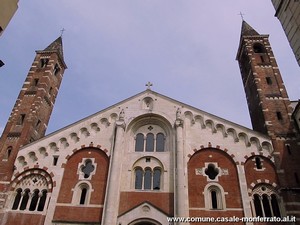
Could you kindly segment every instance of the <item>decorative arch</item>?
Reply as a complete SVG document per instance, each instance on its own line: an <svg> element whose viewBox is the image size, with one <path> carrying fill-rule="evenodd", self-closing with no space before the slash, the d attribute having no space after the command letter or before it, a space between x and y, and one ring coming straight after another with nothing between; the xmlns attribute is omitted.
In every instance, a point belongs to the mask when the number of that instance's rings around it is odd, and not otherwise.
<svg viewBox="0 0 300 225"><path fill-rule="evenodd" d="M208 210L223 209L226 200L226 207L231 208L237 208L242 207L242 203L238 199L241 199L241 192L239 184L239 180L237 166L239 163L233 154L230 155L227 149L223 149L219 146L213 147L211 143L208 143L208 147L201 146L199 150L195 150L194 154L190 158L188 162L188 181L189 203L191 208L205 208ZM230 201L226 199L225 191L228 192L228 196L236 195L238 201ZM216 184L209 189L207 188L212 184ZM212 199L214 199L214 207L212 207Z"/></svg>
<svg viewBox="0 0 300 225"><path fill-rule="evenodd" d="M234 154L229 155L228 150L229 149L223 148L222 148L218 145L214 147L213 147L211 143L209 142L207 146L202 145L201 144L200 149L195 149L193 155L188 155L189 159L190 158L189 160L191 160L192 156L193 158L197 152L208 149L212 149L219 150L223 152L229 157L230 157L233 162L233 163L238 164L239 164L239 162L237 158L236 158Z"/></svg>
<svg viewBox="0 0 300 225"><path fill-rule="evenodd" d="M228 136L228 132L227 134L226 129L224 125L222 124L217 124L216 126L216 130L222 133L223 135L223 137L227 137Z"/></svg>
<svg viewBox="0 0 300 225"><path fill-rule="evenodd" d="M51 176L46 171L39 169L32 169L23 172L16 177L13 181L10 187L8 202L9 206L7 207L13 210L19 210L28 212L32 211L33 212L43 212L46 207L50 197L53 187L53 181Z"/></svg>

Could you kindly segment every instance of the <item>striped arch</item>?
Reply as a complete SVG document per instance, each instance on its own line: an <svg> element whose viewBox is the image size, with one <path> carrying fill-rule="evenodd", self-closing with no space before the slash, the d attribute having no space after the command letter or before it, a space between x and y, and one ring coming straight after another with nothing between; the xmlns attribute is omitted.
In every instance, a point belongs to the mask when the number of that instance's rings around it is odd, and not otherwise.
<svg viewBox="0 0 300 225"><path fill-rule="evenodd" d="M71 155L67 155L66 158L67 160L71 157L77 152L86 148L92 148L97 149L103 152L108 158L108 150L106 149L103 150L101 147L101 145L96 145L95 147L93 142L92 142L88 145L90 146L83 145L82 144L80 149L77 149L77 148L72 151Z"/></svg>
<svg viewBox="0 0 300 225"><path fill-rule="evenodd" d="M249 152L248 154L244 156L245 161L241 162L242 165L244 165L248 159L253 157L255 156L259 156L264 157L268 159L273 163L274 163L274 159L269 153L267 154L263 152L259 152L258 154L254 152Z"/></svg>
<svg viewBox="0 0 300 225"><path fill-rule="evenodd" d="M212 142L208 142L208 145L206 146L202 145L201 144L200 149L194 149L194 154L191 155L190 153L188 156L189 158L193 157L195 154L196 153L199 151L206 149L211 148L217 149L224 152L229 156L230 156L236 165L239 165L240 163L237 159L235 155L233 154L230 155L228 152L228 149L224 148L222 148L218 145L217 144L214 148L211 143Z"/></svg>
<svg viewBox="0 0 300 225"><path fill-rule="evenodd" d="M45 182L46 180L48 192L52 192L54 186L55 188L56 184L57 183L53 182L53 177L54 177L53 173L49 173L43 169L35 168L34 169L30 169L25 171L20 174L16 174L15 176L16 178L12 181L11 186L11 191L14 191L17 185L24 180L29 177L40 177L44 179Z"/></svg>

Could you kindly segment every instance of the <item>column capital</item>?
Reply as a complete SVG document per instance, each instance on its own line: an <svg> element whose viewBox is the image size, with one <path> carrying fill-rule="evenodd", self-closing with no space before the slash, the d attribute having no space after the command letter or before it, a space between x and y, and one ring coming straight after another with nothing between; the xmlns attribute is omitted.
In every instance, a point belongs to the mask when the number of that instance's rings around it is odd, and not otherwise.
<svg viewBox="0 0 300 225"><path fill-rule="evenodd" d="M181 127L182 129L183 125L183 120L181 119L176 119L175 122L175 127L178 128L176 127Z"/></svg>
<svg viewBox="0 0 300 225"><path fill-rule="evenodd" d="M117 120L116 123L116 127L124 128L122 129L125 130L126 125L124 121L125 120Z"/></svg>

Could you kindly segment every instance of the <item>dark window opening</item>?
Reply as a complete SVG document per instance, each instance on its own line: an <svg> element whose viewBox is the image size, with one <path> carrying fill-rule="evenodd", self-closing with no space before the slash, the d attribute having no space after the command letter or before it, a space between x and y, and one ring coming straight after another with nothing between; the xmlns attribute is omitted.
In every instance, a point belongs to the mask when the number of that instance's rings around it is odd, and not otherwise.
<svg viewBox="0 0 300 225"><path fill-rule="evenodd" d="M150 157L146 157L146 162L151 162L151 158Z"/></svg>
<svg viewBox="0 0 300 225"><path fill-rule="evenodd" d="M40 211L43 211L44 209L45 204L47 197L47 190L43 190L42 192L42 196L41 197L38 205L38 209L36 210Z"/></svg>
<svg viewBox="0 0 300 225"><path fill-rule="evenodd" d="M144 189L147 190L151 190L151 182L152 178L151 180L152 176L151 170L152 169L148 168L145 170L144 179Z"/></svg>
<svg viewBox="0 0 300 225"><path fill-rule="evenodd" d="M34 86L37 86L39 82L39 79L34 79Z"/></svg>
<svg viewBox="0 0 300 225"><path fill-rule="evenodd" d="M30 190L28 189L26 189L24 194L22 200L20 208L20 210L25 210L26 209L29 198L29 194Z"/></svg>
<svg viewBox="0 0 300 225"><path fill-rule="evenodd" d="M264 63L265 61L263 56L261 54L260 56L261 62Z"/></svg>
<svg viewBox="0 0 300 225"><path fill-rule="evenodd" d="M264 194L262 198L262 201L265 214L266 217L271 217L272 215L269 201L268 196Z"/></svg>
<svg viewBox="0 0 300 225"><path fill-rule="evenodd" d="M36 124L36 128L38 128L40 126L41 122L39 119Z"/></svg>
<svg viewBox="0 0 300 225"><path fill-rule="evenodd" d="M17 194L16 194L12 208L12 210L17 210L20 202L21 201L22 193L22 189L18 189L17 192Z"/></svg>
<svg viewBox="0 0 300 225"><path fill-rule="evenodd" d="M272 80L271 77L266 77L266 81L268 85L271 85L272 84Z"/></svg>
<svg viewBox="0 0 300 225"><path fill-rule="evenodd" d="M160 169L156 168L154 169L153 178L153 190L160 190L160 183L161 173Z"/></svg>
<svg viewBox="0 0 300 225"><path fill-rule="evenodd" d="M261 204L259 195L255 194L254 197L254 204L256 215L257 216L263 217L263 214Z"/></svg>
<svg viewBox="0 0 300 225"><path fill-rule="evenodd" d="M59 73L60 69L58 65L59 64L55 64L54 71L53 70L54 75L57 75Z"/></svg>
<svg viewBox="0 0 300 225"><path fill-rule="evenodd" d="M262 169L262 163L260 157L255 157L255 164L257 169Z"/></svg>
<svg viewBox="0 0 300 225"><path fill-rule="evenodd" d="M81 192L80 201L80 205L84 205L86 200L87 192L87 188L83 188Z"/></svg>
<svg viewBox="0 0 300 225"><path fill-rule="evenodd" d="M286 148L290 156L292 154L291 149L289 143L288 145L287 143Z"/></svg>
<svg viewBox="0 0 300 225"><path fill-rule="evenodd" d="M219 171L217 168L216 169L214 164L210 164L209 163L208 168L205 169L205 174L212 180L214 180L219 173Z"/></svg>
<svg viewBox="0 0 300 225"><path fill-rule="evenodd" d="M137 168L135 171L135 189L142 189L142 188L143 172L141 168Z"/></svg>
<svg viewBox="0 0 300 225"><path fill-rule="evenodd" d="M12 148L13 147L9 146L6 151L5 159L8 159L10 156L12 152Z"/></svg>
<svg viewBox="0 0 300 225"><path fill-rule="evenodd" d="M154 135L152 133L148 133L146 137L146 152L153 152L154 150Z"/></svg>
<svg viewBox="0 0 300 225"><path fill-rule="evenodd" d="M44 68L48 65L49 59L46 59L44 58L40 60L41 69L42 68Z"/></svg>
<svg viewBox="0 0 300 225"><path fill-rule="evenodd" d="M144 150L144 135L140 133L136 135L136 139L135 150L137 152L143 152Z"/></svg>
<svg viewBox="0 0 300 225"><path fill-rule="evenodd" d="M53 166L56 166L58 161L59 156L53 156Z"/></svg>
<svg viewBox="0 0 300 225"><path fill-rule="evenodd" d="M29 206L29 211L35 211L39 198L39 190L35 190L31 199L30 208Z"/></svg>
<svg viewBox="0 0 300 225"><path fill-rule="evenodd" d="M25 120L26 114L20 114L19 119L17 122L18 125L23 125L23 124Z"/></svg>
<svg viewBox="0 0 300 225"><path fill-rule="evenodd" d="M253 49L254 53L265 53L266 52L264 46L263 45L259 43L255 43L253 46Z"/></svg>
<svg viewBox="0 0 300 225"><path fill-rule="evenodd" d="M275 194L272 194L271 197L271 201L272 209L274 216L279 217L281 217L281 215L278 203L277 198Z"/></svg>
<svg viewBox="0 0 300 225"><path fill-rule="evenodd" d="M211 199L212 209L218 209L217 194L218 193L214 190L212 190L211 193Z"/></svg>
<svg viewBox="0 0 300 225"><path fill-rule="evenodd" d="M84 174L84 178L89 178L91 173L93 172L95 168L94 165L93 165L91 160L87 160L85 163L85 166L82 167L82 171Z"/></svg>
<svg viewBox="0 0 300 225"><path fill-rule="evenodd" d="M163 142L165 142L164 138L165 140L164 134L160 133L158 133L156 137L156 152L164 152L164 147L165 143Z"/></svg>
<svg viewBox="0 0 300 225"><path fill-rule="evenodd" d="M279 120L283 120L281 112L276 112L277 119Z"/></svg>

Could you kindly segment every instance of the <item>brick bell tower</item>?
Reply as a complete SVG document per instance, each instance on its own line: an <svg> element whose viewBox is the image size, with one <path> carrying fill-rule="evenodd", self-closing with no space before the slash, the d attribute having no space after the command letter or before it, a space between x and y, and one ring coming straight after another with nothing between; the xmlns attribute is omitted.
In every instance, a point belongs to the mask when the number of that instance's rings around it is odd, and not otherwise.
<svg viewBox="0 0 300 225"><path fill-rule="evenodd" d="M299 138L295 129L294 122L291 117L292 111L291 104L270 44L268 39L269 35L261 35L250 26L247 22L243 21L242 24L240 42L237 55L238 60L251 118L252 124L254 130L268 135L271 139L273 144L274 149L273 154L280 184L279 192L283 198L285 205L286 214L300 217L300 207L298 203L300 200L300 169L299 144Z"/></svg>
<svg viewBox="0 0 300 225"><path fill-rule="evenodd" d="M19 149L23 146L41 138L45 135L46 130L59 88L63 77L64 71L67 67L64 61L62 43L62 39L60 36L46 48L44 50L36 51L36 56L34 60L17 99L2 135L0 141L0 194L0 209L3 207L6 197L5 193L10 183L14 168L14 165Z"/></svg>

